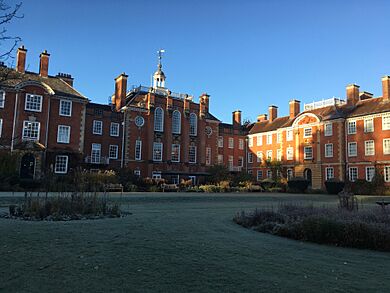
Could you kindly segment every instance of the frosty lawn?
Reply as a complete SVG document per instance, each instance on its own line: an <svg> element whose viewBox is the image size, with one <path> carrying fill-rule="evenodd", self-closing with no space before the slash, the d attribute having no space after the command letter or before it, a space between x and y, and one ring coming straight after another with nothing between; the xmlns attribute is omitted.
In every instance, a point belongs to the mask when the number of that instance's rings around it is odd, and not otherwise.
<svg viewBox="0 0 390 293"><path fill-rule="evenodd" d="M252 292L267 291L281 291L300 292L304 291L341 292L390 291L390 254L370 251L331 247L294 241L245 229L232 222L235 213L241 210L252 210L256 207L276 205L281 201L304 202L318 204L336 204L337 197L326 195L227 194L208 195L204 194L157 194L133 194L123 197L123 208L133 213L125 218L88 221L58 222L35 222L0 219L0 292L157 292L200 291L207 292L248 291ZM6 197L0 197L0 207L13 200ZM376 198L369 198L372 203Z"/></svg>

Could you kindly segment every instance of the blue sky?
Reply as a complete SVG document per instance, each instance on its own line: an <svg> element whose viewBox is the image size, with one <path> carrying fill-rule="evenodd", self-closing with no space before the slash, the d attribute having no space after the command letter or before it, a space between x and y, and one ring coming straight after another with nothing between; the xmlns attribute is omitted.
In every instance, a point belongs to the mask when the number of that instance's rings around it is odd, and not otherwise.
<svg viewBox="0 0 390 293"><path fill-rule="evenodd" d="M154 1L150 0L128 1L78 1L74 0L60 1L48 0L24 1L22 9L25 17L12 23L9 32L21 36L28 51L27 63L30 70L38 71L38 54L46 48L51 55L49 71L53 75L59 72L71 73L75 78L75 87L94 102L106 103L114 88L114 78L122 72L129 74L129 86L142 84L149 85L151 75L155 70L157 62L156 51L160 48L167 50L162 63L167 77L166 86L175 92L189 93L197 97L204 91L210 94L211 112L225 122L231 122L231 112L236 109L242 110L244 118L255 120L258 114L267 112L270 104L279 105L279 116L288 114L288 100L295 98L303 103L334 96L345 97L345 86L350 83L357 83L365 90L381 96L381 76L390 74L390 62L389 53L390 1L383 0L361 1L262 1L258 0L224 1Z"/></svg>

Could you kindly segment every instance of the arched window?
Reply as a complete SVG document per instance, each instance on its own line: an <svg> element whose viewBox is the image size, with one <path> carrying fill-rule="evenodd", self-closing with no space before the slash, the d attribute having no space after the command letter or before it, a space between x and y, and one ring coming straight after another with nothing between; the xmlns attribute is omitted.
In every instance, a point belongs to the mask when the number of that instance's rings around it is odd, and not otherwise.
<svg viewBox="0 0 390 293"><path fill-rule="evenodd" d="M190 135L195 136L197 135L197 117L195 113L191 113L190 116Z"/></svg>
<svg viewBox="0 0 390 293"><path fill-rule="evenodd" d="M177 110L175 110L172 115L172 133L176 134L180 134L181 132L181 113Z"/></svg>
<svg viewBox="0 0 390 293"><path fill-rule="evenodd" d="M158 131L161 132L163 131L164 117L164 113L162 108L159 107L155 109L154 118L154 131Z"/></svg>

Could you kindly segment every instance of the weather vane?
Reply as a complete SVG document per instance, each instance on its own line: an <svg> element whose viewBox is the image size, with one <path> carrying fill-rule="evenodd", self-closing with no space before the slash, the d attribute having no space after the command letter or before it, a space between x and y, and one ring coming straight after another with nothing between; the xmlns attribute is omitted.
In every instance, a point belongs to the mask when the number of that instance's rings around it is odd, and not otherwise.
<svg viewBox="0 0 390 293"><path fill-rule="evenodd" d="M165 53L165 50L163 49L161 49L157 51L158 55L159 62L159 66L161 66L161 61L163 53Z"/></svg>

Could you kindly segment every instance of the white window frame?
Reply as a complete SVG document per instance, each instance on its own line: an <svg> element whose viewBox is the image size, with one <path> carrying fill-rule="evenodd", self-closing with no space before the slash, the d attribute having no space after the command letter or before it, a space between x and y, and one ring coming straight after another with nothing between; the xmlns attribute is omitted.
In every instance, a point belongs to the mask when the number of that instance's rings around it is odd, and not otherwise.
<svg viewBox="0 0 390 293"><path fill-rule="evenodd" d="M193 145L190 145L189 148L189 163L194 164L197 162L197 147Z"/></svg>
<svg viewBox="0 0 390 293"><path fill-rule="evenodd" d="M358 167L349 167L348 173L349 177L348 176L349 180L349 181L354 182L358 179ZM352 178L355 177L351 175L355 175L354 173L356 172L356 178Z"/></svg>
<svg viewBox="0 0 390 293"><path fill-rule="evenodd" d="M138 177L142 176L141 175L141 171L139 169L135 169L137 170L134 170L134 175Z"/></svg>
<svg viewBox="0 0 390 293"><path fill-rule="evenodd" d="M72 101L68 100L65 100L61 99L59 105L59 114L60 116L71 117L72 115ZM67 107L66 109L64 105L65 104L69 105L69 113L63 113L65 108L67 111Z"/></svg>
<svg viewBox="0 0 390 293"><path fill-rule="evenodd" d="M277 149L277 161L282 161L282 149Z"/></svg>
<svg viewBox="0 0 390 293"><path fill-rule="evenodd" d="M286 152L286 160L293 160L294 154L294 152L293 147L287 147Z"/></svg>
<svg viewBox="0 0 390 293"><path fill-rule="evenodd" d="M244 160L243 156L239 156L238 159L238 167L243 167L244 165Z"/></svg>
<svg viewBox="0 0 390 293"><path fill-rule="evenodd" d="M272 144L272 134L267 134L266 139L266 144L268 145Z"/></svg>
<svg viewBox="0 0 390 293"><path fill-rule="evenodd" d="M231 172L233 170L234 164L234 157L231 155L229 155L228 158L228 168Z"/></svg>
<svg viewBox="0 0 390 293"><path fill-rule="evenodd" d="M382 117L382 130L390 130L390 114L383 114Z"/></svg>
<svg viewBox="0 0 390 293"><path fill-rule="evenodd" d="M26 94L25 101L25 111L40 112L42 111L42 108L43 96L39 95L30 94ZM34 99L39 98L39 102ZM36 106L32 107L30 107L34 105ZM37 106L39 107L34 107Z"/></svg>
<svg viewBox="0 0 390 293"><path fill-rule="evenodd" d="M325 180L333 179L334 177L334 168L332 167L326 167L325 170Z"/></svg>
<svg viewBox="0 0 390 293"><path fill-rule="evenodd" d="M273 155L273 151L271 150L267 150L266 153L266 160L268 160L272 161Z"/></svg>
<svg viewBox="0 0 390 293"><path fill-rule="evenodd" d="M91 148L91 163L94 164L100 164L101 160L101 144L96 143L92 143Z"/></svg>
<svg viewBox="0 0 390 293"><path fill-rule="evenodd" d="M243 139L239 139L239 149L242 150L244 149L244 141ZM250 137L248 141L250 144L249 146L251 147L252 145L252 141L253 141L251 137Z"/></svg>
<svg viewBox="0 0 390 293"><path fill-rule="evenodd" d="M110 127L110 136L115 137L119 137L120 131L120 124L115 122L111 122Z"/></svg>
<svg viewBox="0 0 390 293"><path fill-rule="evenodd" d="M293 178L293 169L289 168L288 170L287 168L286 174L287 180L291 180L289 179Z"/></svg>
<svg viewBox="0 0 390 293"><path fill-rule="evenodd" d="M313 159L313 147L309 146L305 146L304 149L304 158L305 160L309 160ZM310 154L311 154L309 157L309 153L308 151L310 148Z"/></svg>
<svg viewBox="0 0 390 293"><path fill-rule="evenodd" d="M375 167L371 166L367 166L365 167L366 181L371 182L373 178L375 175Z"/></svg>
<svg viewBox="0 0 390 293"><path fill-rule="evenodd" d="M365 149L365 156L374 156L375 154L375 144L374 140L366 140L368 141L364 141Z"/></svg>
<svg viewBox="0 0 390 293"><path fill-rule="evenodd" d="M257 172L256 176L257 174L256 179L257 181L261 181L263 178L263 171L261 170L257 170Z"/></svg>
<svg viewBox="0 0 390 293"><path fill-rule="evenodd" d="M164 130L164 111L161 107L157 107L155 110L154 115L154 131L161 132L165 131Z"/></svg>
<svg viewBox="0 0 390 293"><path fill-rule="evenodd" d="M0 91L0 108L4 108L5 106L5 100L6 98L5 91L1 90Z"/></svg>
<svg viewBox="0 0 390 293"><path fill-rule="evenodd" d="M218 146L219 148L223 148L224 145L223 136L219 136L218 139Z"/></svg>
<svg viewBox="0 0 390 293"><path fill-rule="evenodd" d="M163 153L163 143L159 142L154 142L153 145L153 161L157 162L161 162L162 161ZM157 153L158 152L160 153Z"/></svg>
<svg viewBox="0 0 390 293"><path fill-rule="evenodd" d="M189 133L190 136L197 136L197 124L198 118L196 114L194 113L190 113L190 119L189 117L190 122Z"/></svg>
<svg viewBox="0 0 390 293"><path fill-rule="evenodd" d="M324 125L324 136L332 136L333 134L333 127L332 123L327 123L325 124Z"/></svg>
<svg viewBox="0 0 390 293"><path fill-rule="evenodd" d="M58 125L57 132L57 143L65 144L69 144L70 140L71 131L71 127L66 125ZM61 139L64 138L64 132L60 132L66 129L67 131L67 135L65 139Z"/></svg>
<svg viewBox="0 0 390 293"><path fill-rule="evenodd" d="M390 182L390 166L384 166L384 174L383 172L384 176L384 181L386 182Z"/></svg>
<svg viewBox="0 0 390 293"><path fill-rule="evenodd" d="M364 131L365 133L374 132L374 120L371 116L371 118L365 118L364 121Z"/></svg>
<svg viewBox="0 0 390 293"><path fill-rule="evenodd" d="M142 141L138 139L135 142L135 160L138 161L142 160Z"/></svg>
<svg viewBox="0 0 390 293"><path fill-rule="evenodd" d="M209 166L210 164L211 166L211 159L212 155L211 153L211 149L210 147L206 147L206 153L205 164Z"/></svg>
<svg viewBox="0 0 390 293"><path fill-rule="evenodd" d="M223 159L223 155L222 154L218 154L218 164L221 165L222 165L224 160Z"/></svg>
<svg viewBox="0 0 390 293"><path fill-rule="evenodd" d="M103 131L103 122L100 120L93 120L93 134L100 135L102 135ZM100 132L98 131L99 129L98 130L98 125L100 125Z"/></svg>
<svg viewBox="0 0 390 293"><path fill-rule="evenodd" d="M263 152L262 151L258 151L256 154L258 164L259 162L260 164L263 160Z"/></svg>
<svg viewBox="0 0 390 293"><path fill-rule="evenodd" d="M272 170L268 169L267 170L267 178L272 179L273 173L272 175Z"/></svg>
<svg viewBox="0 0 390 293"><path fill-rule="evenodd" d="M333 148L333 143L328 143L326 144L325 145L325 152L324 156L327 158L332 158L334 153Z"/></svg>
<svg viewBox="0 0 390 293"><path fill-rule="evenodd" d="M54 172L57 174L66 174L68 171L68 165L69 157L66 155L57 155L55 159L55 163ZM60 162L60 159L65 159L65 160ZM58 164L64 164L62 163L66 164L63 166ZM62 168L59 168L60 167Z"/></svg>
<svg viewBox="0 0 390 293"><path fill-rule="evenodd" d="M290 129L286 131L286 141L293 141L293 131L294 130Z"/></svg>
<svg viewBox="0 0 390 293"><path fill-rule="evenodd" d="M383 154L386 155L390 154L390 138L385 138L387 139L383 139Z"/></svg>
<svg viewBox="0 0 390 293"><path fill-rule="evenodd" d="M347 135L356 134L357 128L357 122L355 121L349 121L347 125L348 133L349 134Z"/></svg>
<svg viewBox="0 0 390 293"><path fill-rule="evenodd" d="M4 119L0 118L0 137L2 137L2 132L3 124L3 120Z"/></svg>
<svg viewBox="0 0 390 293"><path fill-rule="evenodd" d="M228 147L229 149L233 149L234 147L234 138L233 137L229 137L228 140Z"/></svg>
<svg viewBox="0 0 390 293"><path fill-rule="evenodd" d="M119 146L117 145L109 145L109 159L118 159ZM111 156L113 149L115 149L114 153L116 154L113 156Z"/></svg>
<svg viewBox="0 0 390 293"><path fill-rule="evenodd" d="M257 141L256 142L257 146L261 146L263 143L263 136L261 135L257 135L256 139Z"/></svg>
<svg viewBox="0 0 390 293"><path fill-rule="evenodd" d="M23 124L22 135L22 139L24 140L39 141L40 135L40 122L34 121L29 121L25 120ZM32 128L28 129L27 127L31 125L37 125L37 129L33 131L37 133L37 137L33 137L26 135L26 132L30 131L30 135L33 130Z"/></svg>
<svg viewBox="0 0 390 293"><path fill-rule="evenodd" d="M172 144L171 149L171 162L180 162L180 158L181 148L180 144ZM177 158L173 156L176 154L176 152L174 152L174 150L176 147L177 153Z"/></svg>
<svg viewBox="0 0 390 293"><path fill-rule="evenodd" d="M180 111L176 110L174 110L172 114L172 133L175 134L181 134L181 115Z"/></svg>
<svg viewBox="0 0 390 293"><path fill-rule="evenodd" d="M276 143L281 143L283 138L282 132L280 131L278 131L276 137Z"/></svg>
<svg viewBox="0 0 390 293"><path fill-rule="evenodd" d="M312 137L312 127L306 127L308 128L304 128L304 136L302 137L307 138Z"/></svg>
<svg viewBox="0 0 390 293"><path fill-rule="evenodd" d="M253 163L253 154L254 153L250 152L248 154L248 163Z"/></svg>
<svg viewBox="0 0 390 293"><path fill-rule="evenodd" d="M355 157L357 156L357 142L348 142L348 157ZM356 152L354 153L352 153L351 148L353 146L355 146L355 150Z"/></svg>

